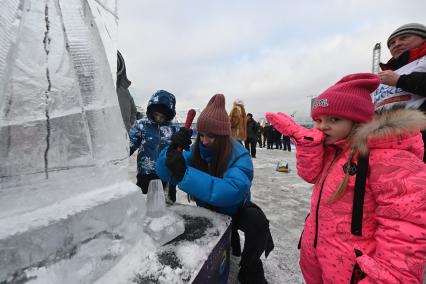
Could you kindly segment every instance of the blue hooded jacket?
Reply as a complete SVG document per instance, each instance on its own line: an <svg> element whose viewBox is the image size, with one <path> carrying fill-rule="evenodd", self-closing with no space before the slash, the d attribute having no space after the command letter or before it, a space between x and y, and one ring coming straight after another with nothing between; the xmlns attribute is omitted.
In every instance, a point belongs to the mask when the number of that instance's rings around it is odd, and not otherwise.
<svg viewBox="0 0 426 284"><path fill-rule="evenodd" d="M155 174L155 168L157 159L161 151L170 144L171 136L177 131L178 126L170 121L175 117L175 105L176 101L174 95L164 90L158 90L149 100L147 108L147 116L137 121L133 127L129 129L130 149L130 156L138 149L137 164L138 173L143 175L150 174ZM157 123L153 118L152 114L156 108L161 108L168 119L162 124Z"/></svg>
<svg viewBox="0 0 426 284"><path fill-rule="evenodd" d="M192 155L193 147L188 151L184 151L183 155L186 161L187 169L183 179L176 184L181 190L189 194L196 199L197 205L212 209L218 212L233 216L245 203L250 202L251 198L250 188L253 177L253 167L250 155L246 149L238 142L232 139L233 148L227 170L225 172L223 178L216 177L188 165ZM161 152L157 165L157 175L164 181L168 181L171 174L165 163L167 148ZM205 160L207 160L202 151L200 151L201 157ZM177 179L173 178L172 182L176 183Z"/></svg>

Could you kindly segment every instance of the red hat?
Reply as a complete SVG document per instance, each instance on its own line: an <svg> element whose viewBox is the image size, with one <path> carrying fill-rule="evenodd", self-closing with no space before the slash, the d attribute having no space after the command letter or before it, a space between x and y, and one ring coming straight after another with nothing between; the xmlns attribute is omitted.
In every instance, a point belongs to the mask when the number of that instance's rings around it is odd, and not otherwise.
<svg viewBox="0 0 426 284"><path fill-rule="evenodd" d="M231 134L229 118L225 108L225 98L223 94L215 94L210 100L205 108L201 113L197 121L197 128L198 132L202 132L222 136Z"/></svg>
<svg viewBox="0 0 426 284"><path fill-rule="evenodd" d="M356 122L365 123L372 119L374 115L374 107L371 96L371 93L377 89L379 85L379 78L376 74L368 73L359 73L355 74L351 74L344 77L334 85L329 88L316 98L312 106L311 116L314 120L319 116L324 115L341 117Z"/></svg>

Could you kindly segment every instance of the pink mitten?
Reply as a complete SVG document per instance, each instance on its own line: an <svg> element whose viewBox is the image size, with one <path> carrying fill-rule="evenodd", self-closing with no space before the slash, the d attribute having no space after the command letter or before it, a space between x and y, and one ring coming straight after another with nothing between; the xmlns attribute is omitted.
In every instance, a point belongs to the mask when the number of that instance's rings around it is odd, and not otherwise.
<svg viewBox="0 0 426 284"><path fill-rule="evenodd" d="M267 120L281 133L287 136L293 137L296 140L297 144L309 145L310 146L316 145L322 143L326 137L322 131L315 129L308 129L303 127L299 125L291 118L285 114L281 112L276 113L268 112L267 111L266 116Z"/></svg>

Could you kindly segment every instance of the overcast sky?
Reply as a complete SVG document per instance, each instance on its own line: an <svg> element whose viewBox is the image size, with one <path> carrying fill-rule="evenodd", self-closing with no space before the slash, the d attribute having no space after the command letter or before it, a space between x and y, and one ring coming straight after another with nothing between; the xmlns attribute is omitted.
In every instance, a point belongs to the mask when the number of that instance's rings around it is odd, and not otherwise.
<svg viewBox="0 0 426 284"><path fill-rule="evenodd" d="M137 105L146 106L148 99L157 89L164 89L176 95L178 111L194 107L203 109L214 93L225 93L228 113L235 99L244 100L247 112L253 112L258 119L267 111L297 112L295 117L301 119L309 114L310 97L319 94L346 74L360 72L370 72L372 68L372 51L375 43L382 42L381 61L387 61L390 56L386 44L387 36L400 25L410 22L426 23L426 0L336 0L332 1L226 0L205 1L187 0L120 0L119 5L119 34L118 45L126 61L127 73L132 85L130 89Z"/></svg>

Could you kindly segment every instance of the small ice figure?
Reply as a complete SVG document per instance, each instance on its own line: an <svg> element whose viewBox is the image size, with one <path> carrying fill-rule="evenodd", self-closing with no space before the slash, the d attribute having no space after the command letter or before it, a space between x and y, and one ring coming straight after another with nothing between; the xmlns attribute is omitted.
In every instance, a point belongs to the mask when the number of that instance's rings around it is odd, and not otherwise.
<svg viewBox="0 0 426 284"><path fill-rule="evenodd" d="M144 231L160 246L172 240L183 233L185 230L184 218L171 211L166 208L165 196L163 186L161 180L155 179L149 183L146 208L146 217L144 220Z"/></svg>
<svg viewBox="0 0 426 284"><path fill-rule="evenodd" d="M163 216L166 212L166 208L164 191L162 183L160 179L155 179L150 181L148 189L147 200L147 207L146 216L149 217L154 217L154 218Z"/></svg>

